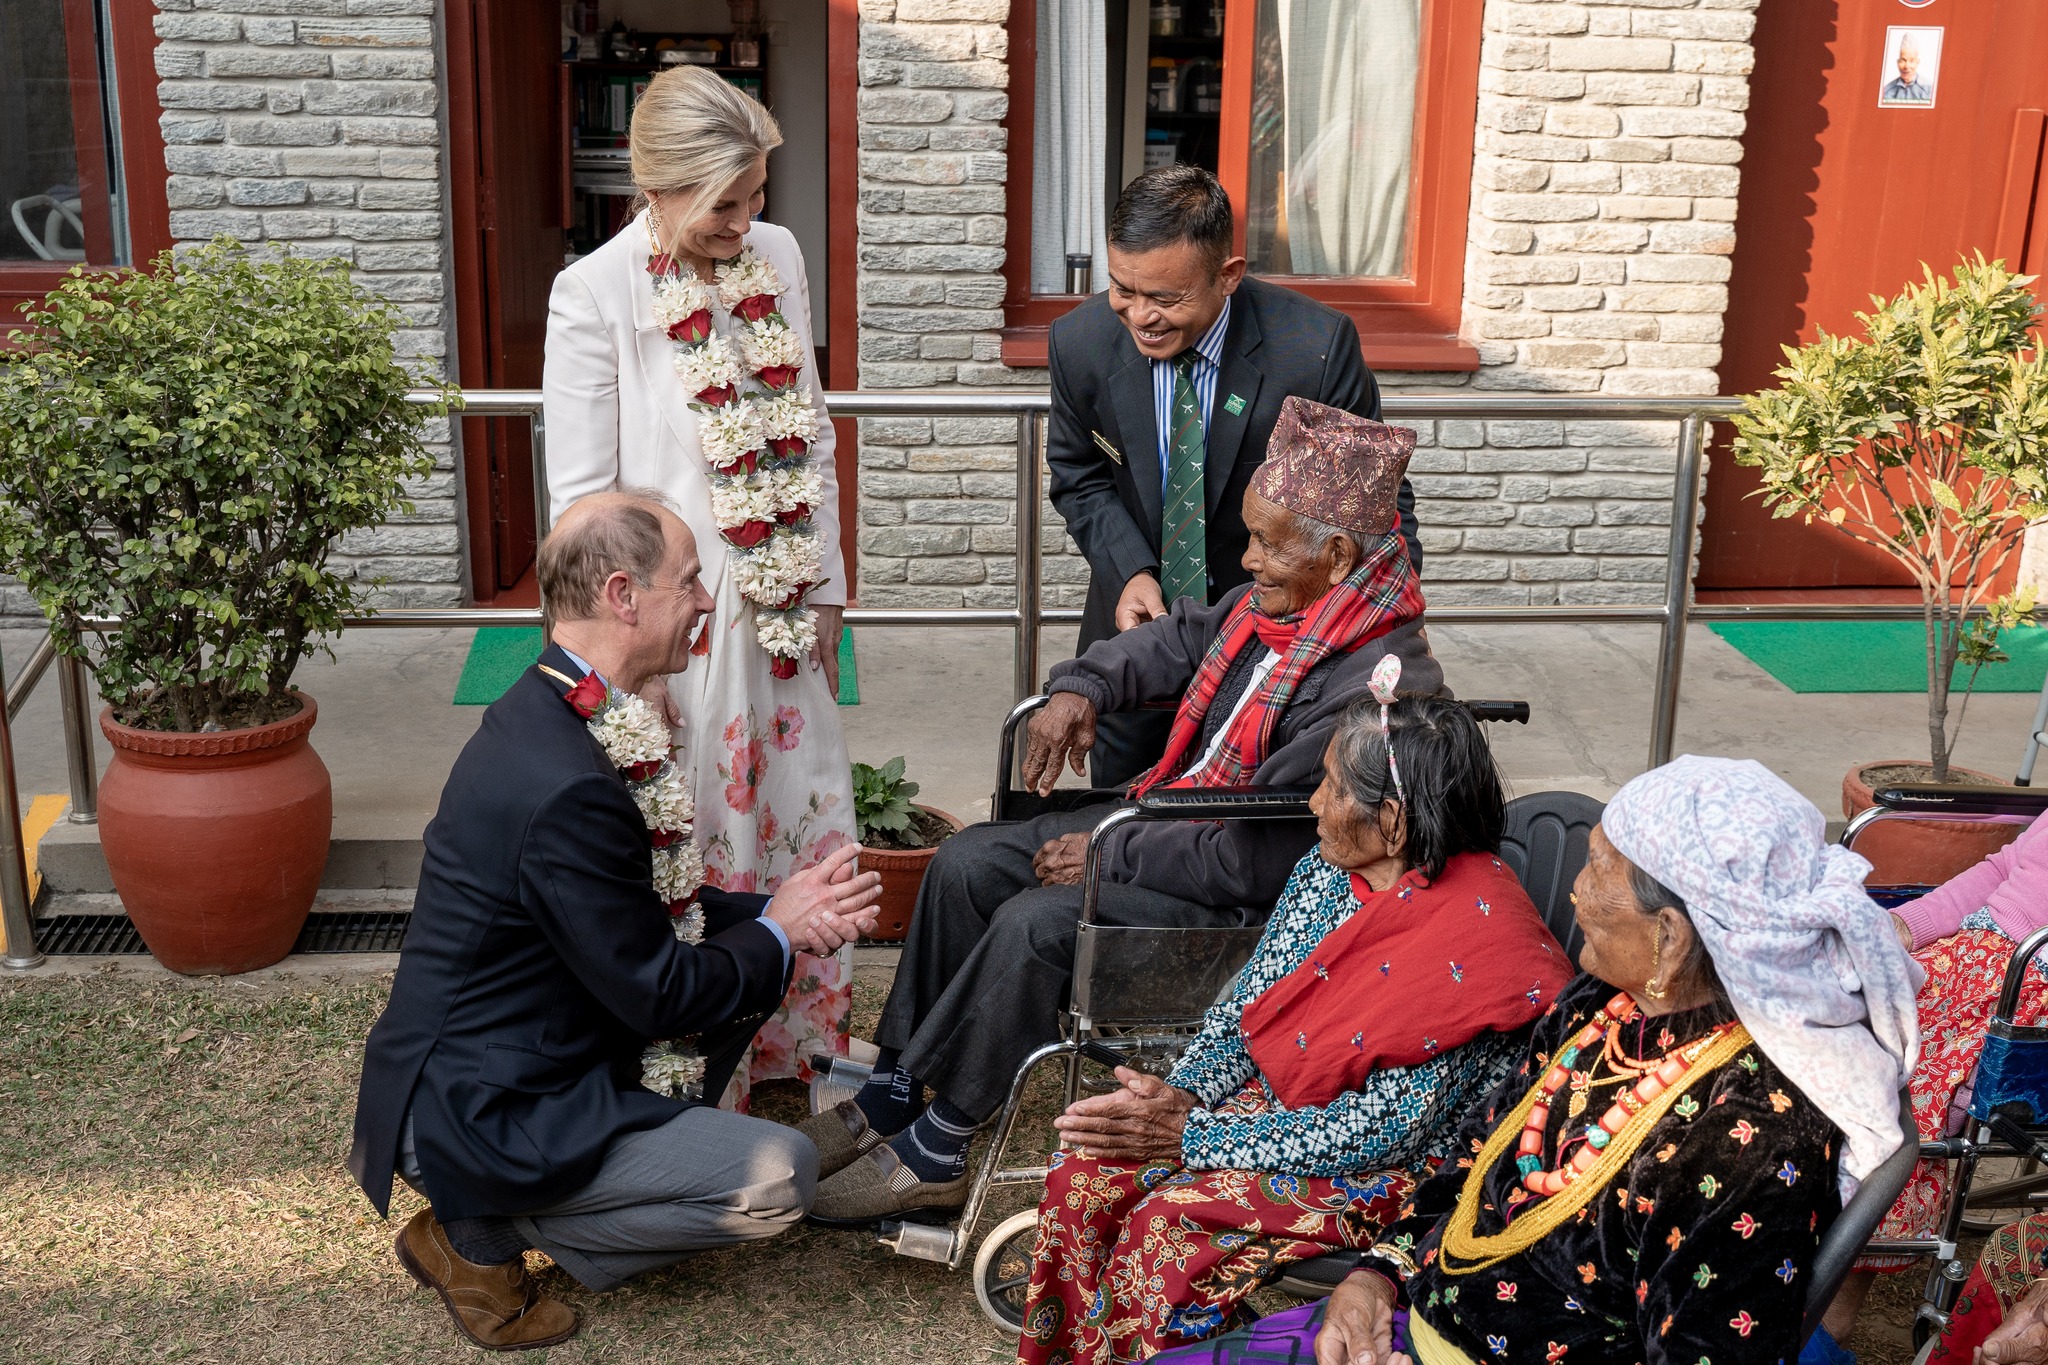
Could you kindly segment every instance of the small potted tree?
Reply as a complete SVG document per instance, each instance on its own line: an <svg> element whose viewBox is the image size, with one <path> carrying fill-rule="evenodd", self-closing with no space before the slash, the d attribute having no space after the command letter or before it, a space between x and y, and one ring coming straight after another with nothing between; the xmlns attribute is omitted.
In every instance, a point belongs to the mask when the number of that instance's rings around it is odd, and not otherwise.
<svg viewBox="0 0 2048 1365"><path fill-rule="evenodd" d="M0 564L23 580L47 615L60 650L86 659L107 704L99 723L115 749L101 792L100 835L116 888L145 942L164 965L185 973L243 972L283 958L303 925L327 859L332 784L308 741L317 705L290 685L298 662L367 604L374 584L329 561L339 537L410 510L406 486L434 468L422 439L426 422L447 412L451 391L429 405L406 401L417 380L393 358L394 313L354 289L343 266L302 259L259 260L224 238L135 272L74 273L27 316L0 368ZM96 633L94 618L119 618L119 627Z"/></svg>
<svg viewBox="0 0 2048 1365"><path fill-rule="evenodd" d="M1776 516L1819 520L1887 553L1907 569L1920 589L1926 642L1928 759L1860 762L1844 778L1845 816L1868 807L1873 783L1997 779L1955 768L1950 760L1978 669L2000 659L1998 633L2031 618L2032 594L1995 598L1991 586L2020 545L2025 528L2048 513L2048 366L2035 333L2041 310L2028 286L2033 282L1979 256L1943 279L1924 267L1925 279L1859 317L1862 337L1827 336L1787 352L1779 386L1745 397L1732 446L1736 462L1762 469L1761 496ZM1934 882L1958 872L2011 835L2005 827L1915 824L1873 829L1868 850L1889 879ZM1902 840L1948 847L1908 862ZM1954 726L1949 718L1958 665L1967 669Z"/></svg>
<svg viewBox="0 0 2048 1365"><path fill-rule="evenodd" d="M854 808L858 839L863 848L861 869L879 872L883 880L877 925L870 939L898 942L906 936L923 878L939 843L963 827L956 817L909 800L919 792L919 784L905 779L905 759L898 755L879 768L856 762L852 764Z"/></svg>

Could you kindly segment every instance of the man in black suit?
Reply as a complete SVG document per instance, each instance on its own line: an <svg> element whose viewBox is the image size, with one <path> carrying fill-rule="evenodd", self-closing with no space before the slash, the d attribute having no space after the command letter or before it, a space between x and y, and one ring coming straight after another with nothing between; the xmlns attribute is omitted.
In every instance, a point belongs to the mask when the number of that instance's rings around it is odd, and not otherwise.
<svg viewBox="0 0 2048 1365"><path fill-rule="evenodd" d="M1286 397L1297 395L1377 421L1380 397L1350 318L1295 291L1246 276L1246 259L1233 255L1234 226L1229 199L1213 174L1182 163L1142 174L1123 191L1107 223L1108 286L1054 323L1048 340L1052 407L1046 447L1051 499L1092 570L1077 654L1099 640L1166 614L1179 595L1212 604L1250 578L1240 563L1249 536L1239 511ZM1122 786L1158 761L1164 749L1171 711L1102 717L1090 761L1096 786ZM1413 568L1421 569L1412 491L1404 478L1399 491L1400 527Z"/></svg>
<svg viewBox="0 0 2048 1365"><path fill-rule="evenodd" d="M688 1252L774 1234L804 1216L816 1185L816 1148L793 1129L711 1107L759 1024L784 996L795 947L827 954L873 924L880 876L855 873L853 845L789 880L773 899L702 890L703 941L684 942L655 888L650 830L622 774L571 702L635 692L687 666L691 641L710 606L690 530L655 494L592 495L570 508L540 551L538 572L554 642L490 709L455 765L426 838L420 885L388 1007L368 1038L349 1167L380 1214L387 1213L394 1173L431 1200L400 1232L395 1252L408 1273L439 1295L465 1337L488 1350L529 1349L565 1340L578 1325L572 1308L539 1294L525 1274L522 1251L537 1246L588 1288L602 1290ZM642 1052L650 1040L693 1037L707 1064L699 1091L683 1099L642 1088Z"/></svg>

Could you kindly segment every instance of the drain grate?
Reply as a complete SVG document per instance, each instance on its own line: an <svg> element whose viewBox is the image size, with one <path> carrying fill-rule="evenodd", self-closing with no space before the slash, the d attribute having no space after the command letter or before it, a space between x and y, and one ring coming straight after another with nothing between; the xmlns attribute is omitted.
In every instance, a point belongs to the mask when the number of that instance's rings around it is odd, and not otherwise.
<svg viewBox="0 0 2048 1365"><path fill-rule="evenodd" d="M396 952L402 944L411 915L403 911L312 912L291 951L299 954ZM82 914L58 914L35 923L37 946L48 955L143 955L149 952L126 915Z"/></svg>

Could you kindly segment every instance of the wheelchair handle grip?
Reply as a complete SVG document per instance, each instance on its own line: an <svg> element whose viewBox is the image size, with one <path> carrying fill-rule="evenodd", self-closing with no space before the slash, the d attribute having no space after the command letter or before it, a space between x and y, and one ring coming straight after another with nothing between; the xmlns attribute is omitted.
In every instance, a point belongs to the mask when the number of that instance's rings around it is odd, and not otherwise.
<svg viewBox="0 0 2048 1365"><path fill-rule="evenodd" d="M1528 724L1531 716L1530 702L1514 700L1468 700L1463 703L1474 719L1483 722L1513 723Z"/></svg>

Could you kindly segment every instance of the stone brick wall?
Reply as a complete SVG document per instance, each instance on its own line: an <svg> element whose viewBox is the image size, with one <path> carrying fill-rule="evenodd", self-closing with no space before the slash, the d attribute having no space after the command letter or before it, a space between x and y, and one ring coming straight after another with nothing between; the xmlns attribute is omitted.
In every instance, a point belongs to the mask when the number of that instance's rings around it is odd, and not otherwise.
<svg viewBox="0 0 2048 1365"><path fill-rule="evenodd" d="M1716 392L1756 0L1487 0L1463 328L1483 361L1476 374L1381 373L1385 390L1686 396ZM1006 0L862 0L861 379L865 388L1044 383L1043 371L1009 370L996 363L1004 224L1002 129ZM1660 599L1676 434L1672 423L1423 422L1411 474L1418 493L1431 599L1440 603L1634 602ZM1009 605L1013 433L1007 422L867 422L862 440L862 600L872 605ZM1047 508L1047 602L1075 605L1088 574Z"/></svg>
<svg viewBox="0 0 2048 1365"><path fill-rule="evenodd" d="M864 389L1043 385L1044 371L1009 369L999 359L1009 149L1001 122L1008 112L1008 0L860 0L859 371ZM861 423L860 597L869 606L1010 606L1014 601L1015 422L999 419L871 419ZM1044 558L1048 605L1079 605L1088 573L1047 503Z"/></svg>
<svg viewBox="0 0 2048 1365"><path fill-rule="evenodd" d="M422 376L444 373L449 334L442 107L445 83L436 0L156 0L156 60L166 153L171 233L180 242L204 241L218 234L349 262L359 285L389 301L405 321L395 340L401 355ZM459 605L463 599L459 482L448 423L431 431L438 468L411 488L416 514L348 538L336 558L360 574L387 580L379 599L390 605Z"/></svg>

